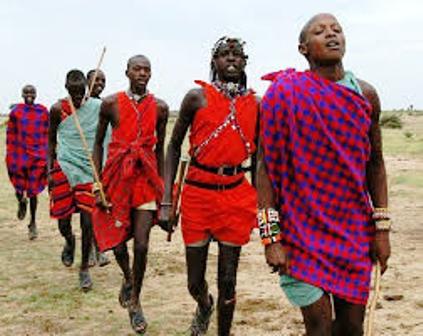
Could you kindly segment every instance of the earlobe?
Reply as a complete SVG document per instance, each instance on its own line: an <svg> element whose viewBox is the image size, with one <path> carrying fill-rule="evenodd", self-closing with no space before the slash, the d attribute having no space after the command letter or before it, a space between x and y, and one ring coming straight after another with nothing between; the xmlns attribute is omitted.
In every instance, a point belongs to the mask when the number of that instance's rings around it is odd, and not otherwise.
<svg viewBox="0 0 423 336"><path fill-rule="evenodd" d="M303 56L307 56L307 48L305 44L304 43L300 43L298 46L298 50Z"/></svg>

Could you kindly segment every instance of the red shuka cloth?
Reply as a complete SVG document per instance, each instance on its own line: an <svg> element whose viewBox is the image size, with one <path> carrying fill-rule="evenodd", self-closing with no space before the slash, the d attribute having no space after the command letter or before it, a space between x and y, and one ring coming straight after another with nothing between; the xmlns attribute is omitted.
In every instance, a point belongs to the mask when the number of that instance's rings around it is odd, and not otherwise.
<svg viewBox="0 0 423 336"><path fill-rule="evenodd" d="M256 213L257 199L255 190L245 178L242 184L232 189L221 191L209 190L185 184L182 194L181 205L181 223L184 240L186 244L191 244L207 238L210 234L218 240L240 245L246 244L249 240L251 230L256 224ZM213 86L201 81L195 82L203 87L207 105L196 112L190 134L190 154L221 125L229 113L230 99L225 96ZM234 166L239 165L249 157L244 142L237 131L229 125L198 154L196 160L202 164L214 167L219 167L223 165ZM253 91L245 95L237 98L235 103L237 120L246 138L251 145L251 152L255 151L254 144L258 106ZM243 178L243 172L234 176L223 176L215 174L190 166L187 173L186 179L213 184L229 184Z"/></svg>
<svg viewBox="0 0 423 336"><path fill-rule="evenodd" d="M100 251L109 250L132 237L130 218L131 209L152 201L160 200L163 192L163 182L159 175L154 147L156 143L156 136L157 106L154 96L150 94L138 104L130 99L124 91L117 94L119 117L119 125L112 130L111 141L108 148L108 157L101 178L107 200L113 205L109 214L97 207L93 211L93 228Z"/></svg>

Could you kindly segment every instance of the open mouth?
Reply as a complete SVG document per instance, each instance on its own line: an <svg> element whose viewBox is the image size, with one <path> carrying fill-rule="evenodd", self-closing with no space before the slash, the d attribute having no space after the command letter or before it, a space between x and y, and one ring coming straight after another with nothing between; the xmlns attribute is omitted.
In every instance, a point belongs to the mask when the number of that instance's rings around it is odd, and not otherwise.
<svg viewBox="0 0 423 336"><path fill-rule="evenodd" d="M227 71L230 72L236 72L237 70L237 69L234 65L230 65L227 67Z"/></svg>
<svg viewBox="0 0 423 336"><path fill-rule="evenodd" d="M330 49L333 50L339 50L340 48L340 44L339 42L335 40L332 40L327 43L326 44L325 46Z"/></svg>

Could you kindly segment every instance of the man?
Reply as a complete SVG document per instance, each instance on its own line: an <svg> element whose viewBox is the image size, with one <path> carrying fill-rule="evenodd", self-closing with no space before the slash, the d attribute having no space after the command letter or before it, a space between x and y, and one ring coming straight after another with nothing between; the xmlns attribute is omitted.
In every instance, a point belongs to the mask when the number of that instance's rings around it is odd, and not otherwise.
<svg viewBox="0 0 423 336"><path fill-rule="evenodd" d="M259 227L264 244L267 263L280 273L280 285L290 301L301 308L307 335L363 335L362 327L368 295L372 266L370 252L374 249L376 258L381 265L382 273L386 270L390 253L389 232L390 224L387 209L387 187L379 124L380 104L376 90L366 82L355 78L353 74L344 70L342 61L345 51L345 39L341 26L332 14L319 14L310 19L301 32L299 40L299 51L308 61L311 70L299 72L292 69L266 76L273 81L262 102L261 130L264 162L260 166L258 176L259 204ZM330 293L333 298L336 319L332 325Z"/></svg>
<svg viewBox="0 0 423 336"><path fill-rule="evenodd" d="M105 75L103 71L99 69L96 75L96 71L97 70L93 69L87 72L87 76L88 84L88 88L92 88L90 95L91 98L101 99L100 95L103 91L106 83L106 79ZM101 267L108 265L110 261L106 254L98 252L98 247L96 243L94 235L93 236L93 242L91 248L89 260L90 267L95 266L96 263ZM95 74L96 78L94 79Z"/></svg>
<svg viewBox="0 0 423 336"><path fill-rule="evenodd" d="M91 97L94 98L101 99L100 96L104 89L106 84L106 79L105 75L103 71L99 69L96 76L94 84L92 83L94 79L94 76L96 71L97 70L93 69L89 71L88 71L87 75L88 85L89 89L92 85Z"/></svg>
<svg viewBox="0 0 423 336"><path fill-rule="evenodd" d="M36 215L37 205L37 196L45 187L47 183L46 175L47 171L47 139L49 115L47 110L43 105L35 104L36 94L36 88L32 85L25 85L22 90L22 96L24 103L13 105L7 125L6 150L6 163L9 177L11 182L15 189L15 194L18 201L18 208L17 215L18 219L23 220L26 214L27 208L27 198L30 198L30 212L31 216L28 228L28 234L30 241L37 237Z"/></svg>
<svg viewBox="0 0 423 336"><path fill-rule="evenodd" d="M219 244L218 271L218 335L229 335L236 301L235 294L237 267L242 246L249 241L251 229L255 226L256 206L256 192L245 177L241 164L255 152L256 126L259 105L253 92L247 89L245 69L247 57L244 51L244 42L239 39L224 37L217 41L212 51L211 68L211 85L201 81L195 81L202 88L190 90L183 100L168 148L166 159L165 191L160 218L163 224L171 221L172 188L180 157L181 147L188 128L190 127L190 152L191 159L181 199L181 226L186 249L186 256L189 292L198 305L190 330L192 335L205 335L213 309L213 298L209 292L205 276L209 245L212 238Z"/></svg>
<svg viewBox="0 0 423 336"><path fill-rule="evenodd" d="M119 296L120 305L128 308L131 325L135 332L142 334L146 331L147 325L140 303L140 295L146 266L150 231L153 225L157 209L156 201L160 201L163 191L163 183L162 179L164 155L163 147L168 114L168 107L165 102L155 97L147 91L147 85L151 77L151 64L147 57L139 54L128 59L126 74L130 85L129 89L106 97L102 103L93 156L97 170L101 172L103 157L103 143L108 125L112 126L111 140L108 149L107 160L102 175L102 185L96 185L94 189L100 205L101 189L105 191L107 200L111 205L107 212L99 208L94 211L94 230L100 251L113 249L117 261L124 274L124 278ZM126 241L134 237L134 257L132 271L129 263L129 258Z"/></svg>
<svg viewBox="0 0 423 336"><path fill-rule="evenodd" d="M101 100L89 98L85 100L87 81L83 73L78 70L72 70L67 73L65 86L69 94L68 98L62 99L52 106L50 113L49 144L49 166L50 210L51 217L58 219L59 231L65 239L65 243L62 253L62 261L65 266L69 267L73 264L75 248L75 237L72 232L71 219L73 213L80 212L81 240L81 262L79 275L80 287L84 292L92 289L92 281L89 273L88 264L89 254L92 242L92 231L91 214L95 201L92 195L93 172L89 160L89 154L84 146L79 129L76 125L70 104L74 105L81 128L89 148L93 146Z"/></svg>

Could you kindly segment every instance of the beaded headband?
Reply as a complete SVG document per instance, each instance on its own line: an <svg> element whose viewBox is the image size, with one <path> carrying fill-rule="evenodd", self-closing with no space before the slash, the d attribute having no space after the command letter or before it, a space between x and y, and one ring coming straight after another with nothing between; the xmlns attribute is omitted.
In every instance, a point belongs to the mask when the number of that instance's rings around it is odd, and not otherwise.
<svg viewBox="0 0 423 336"><path fill-rule="evenodd" d="M224 36L219 39L214 45L212 49L211 54L212 58L215 58L222 47L230 43L236 43L241 49L244 55L244 59L248 59L248 55L245 54L245 52L244 48L246 44L246 42L239 38L234 38L226 36Z"/></svg>

